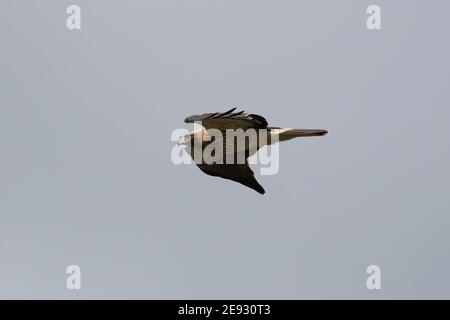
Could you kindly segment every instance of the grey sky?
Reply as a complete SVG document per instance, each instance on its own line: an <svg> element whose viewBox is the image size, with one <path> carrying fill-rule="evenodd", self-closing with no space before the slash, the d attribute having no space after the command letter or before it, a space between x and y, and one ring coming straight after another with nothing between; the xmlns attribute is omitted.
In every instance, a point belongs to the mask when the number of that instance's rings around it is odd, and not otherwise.
<svg viewBox="0 0 450 320"><path fill-rule="evenodd" d="M450 298L450 230L449 168L450 34L448 1L375 1L382 8L382 31L367 31L365 10L373 1L270 1L266 0L114 1L32 1L2 0L0 16L0 298ZM331 133L325 137L290 141L281 145L281 163L278 175L257 177L268 193L263 196L238 184L204 175L194 166L174 166L170 160L172 130L183 126L184 117L197 112L224 111L233 106L265 116L272 126L327 128ZM70 4L78 4L82 11L82 31L67 31L65 9ZM82 268L82 291L67 291L65 268L72 263ZM366 290L366 266L377 263L382 268L382 290Z"/></svg>

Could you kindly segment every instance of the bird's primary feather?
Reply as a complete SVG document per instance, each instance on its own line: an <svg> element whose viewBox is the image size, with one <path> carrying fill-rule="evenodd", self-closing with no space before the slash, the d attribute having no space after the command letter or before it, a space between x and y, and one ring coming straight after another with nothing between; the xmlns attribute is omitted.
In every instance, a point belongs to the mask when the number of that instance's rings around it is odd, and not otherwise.
<svg viewBox="0 0 450 320"><path fill-rule="evenodd" d="M262 129L267 128L268 124L265 118L261 116L254 114L244 113L244 111L236 112L232 112L237 108L234 108L222 113L217 112L213 113L203 113L195 115L190 116L185 119L185 123L201 123L201 125L207 129L217 129L223 131L227 129L247 129L251 128L258 129Z"/></svg>
<svg viewBox="0 0 450 320"><path fill-rule="evenodd" d="M200 170L209 175L231 180L242 184L256 191L261 194L264 194L265 192L264 188L260 185L254 176L254 173L249 166L247 160L245 164L199 164L198 166Z"/></svg>

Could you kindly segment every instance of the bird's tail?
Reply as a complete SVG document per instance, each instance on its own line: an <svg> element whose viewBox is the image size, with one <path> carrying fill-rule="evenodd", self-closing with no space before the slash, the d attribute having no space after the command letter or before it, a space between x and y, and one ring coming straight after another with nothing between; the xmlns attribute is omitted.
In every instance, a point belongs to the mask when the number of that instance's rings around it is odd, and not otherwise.
<svg viewBox="0 0 450 320"><path fill-rule="evenodd" d="M304 137L321 136L325 135L329 132L328 131L323 129L300 129L280 128L275 128L271 129L271 134L275 134L279 136L278 137L279 141L284 141L292 139L298 137Z"/></svg>

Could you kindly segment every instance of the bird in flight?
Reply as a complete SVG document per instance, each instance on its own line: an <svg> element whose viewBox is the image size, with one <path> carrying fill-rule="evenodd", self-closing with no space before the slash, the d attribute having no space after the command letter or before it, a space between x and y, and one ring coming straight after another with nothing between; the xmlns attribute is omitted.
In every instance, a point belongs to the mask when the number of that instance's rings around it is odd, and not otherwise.
<svg viewBox="0 0 450 320"><path fill-rule="evenodd" d="M222 151L224 161L209 163L206 161L195 161L200 170L209 175L231 180L244 185L262 194L266 193L264 189L255 178L254 173L249 166L248 158L257 152L263 146L300 137L322 136L328 133L327 130L319 129L298 129L275 127L269 127L265 118L256 114L244 113L244 111L234 112L236 108L224 112L202 113L185 118L184 123L197 123L201 124L203 128L192 132L180 138L179 145L184 145L187 152L194 160L194 153L199 151L202 155L205 150L215 139L211 139L210 132L214 129L222 134L223 137L220 143L223 147ZM244 139L244 144L241 149L232 144L226 142L231 140L235 141L235 136L228 136L229 130L241 130L244 134L251 130L260 132L265 131L265 136L256 135L256 140ZM240 156L242 156L243 162L235 161Z"/></svg>

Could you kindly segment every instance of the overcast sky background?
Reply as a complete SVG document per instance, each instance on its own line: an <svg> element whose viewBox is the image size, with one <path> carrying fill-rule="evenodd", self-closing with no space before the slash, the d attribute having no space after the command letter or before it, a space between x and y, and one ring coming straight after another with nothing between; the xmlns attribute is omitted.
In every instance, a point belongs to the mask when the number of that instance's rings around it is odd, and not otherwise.
<svg viewBox="0 0 450 320"><path fill-rule="evenodd" d="M448 1L376 1L382 10L382 31L369 31L366 27L366 9L373 1L300 1L236 0L32 1L2 0L0 12L0 298L256 298L361 298L450 298L450 143L450 34ZM281 146L280 172L273 176L257 176L267 193L263 196L236 183L204 175L194 166L175 166L170 159L172 130L185 126L182 119L197 112L224 111L233 106L265 116L271 125L304 128L327 128L329 136L285 142ZM67 291L65 268L74 263L82 268L82 291ZM82 11L82 31L70 31L65 27L67 5L78 4ZM382 290L369 291L366 287L366 268L375 263L382 269Z"/></svg>

